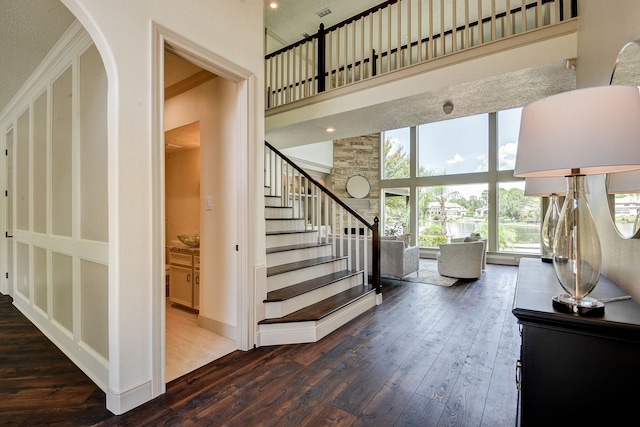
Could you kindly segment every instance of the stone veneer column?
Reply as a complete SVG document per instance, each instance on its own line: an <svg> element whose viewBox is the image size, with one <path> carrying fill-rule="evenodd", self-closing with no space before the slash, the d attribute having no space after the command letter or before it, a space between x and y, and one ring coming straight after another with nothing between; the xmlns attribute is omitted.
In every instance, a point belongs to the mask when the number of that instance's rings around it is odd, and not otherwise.
<svg viewBox="0 0 640 427"><path fill-rule="evenodd" d="M376 216L380 218L380 192L379 187L380 165L380 133L372 134L337 140L333 141L333 150L334 164L331 173L331 181L332 191L365 218L372 223ZM370 194L364 199L353 199L346 191L347 180L353 175L361 175L368 179L371 185Z"/></svg>

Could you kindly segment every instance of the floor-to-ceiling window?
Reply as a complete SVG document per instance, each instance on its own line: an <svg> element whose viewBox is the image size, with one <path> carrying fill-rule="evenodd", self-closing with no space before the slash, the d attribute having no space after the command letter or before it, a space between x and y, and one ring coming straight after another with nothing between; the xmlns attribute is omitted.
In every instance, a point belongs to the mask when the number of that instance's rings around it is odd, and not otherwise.
<svg viewBox="0 0 640 427"><path fill-rule="evenodd" d="M411 199L410 181L413 174L411 170L411 128L403 128L385 132L382 147L382 153L381 160L383 164L382 171L382 179L391 185L382 190L382 200L385 235L398 235L412 232L411 219ZM397 186L392 185L394 182Z"/></svg>
<svg viewBox="0 0 640 427"><path fill-rule="evenodd" d="M426 248L435 247L454 238L476 233L488 238L488 250L492 252L540 254L541 199L524 196L524 180L513 177L521 108L482 114L387 131L382 134L382 168L380 185L383 199L383 217L385 234L411 233L414 243Z"/></svg>

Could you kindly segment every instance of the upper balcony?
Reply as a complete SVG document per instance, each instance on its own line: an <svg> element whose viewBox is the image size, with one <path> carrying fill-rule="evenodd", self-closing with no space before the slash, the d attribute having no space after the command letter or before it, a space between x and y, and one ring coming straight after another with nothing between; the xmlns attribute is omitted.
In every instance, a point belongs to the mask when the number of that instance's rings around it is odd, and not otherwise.
<svg viewBox="0 0 640 427"><path fill-rule="evenodd" d="M405 109L411 115L411 97L449 90L462 84L485 79L498 75L553 64L554 72L565 67L566 60L575 58L577 47L577 0L390 0L329 28L320 28L318 33L292 45L267 55L265 61L265 96L267 137L276 144L283 146L292 144L278 141L279 132L286 131L302 143L317 141L327 118L340 116L353 124L355 117L370 123L359 130L349 130L352 134L380 131L371 122L383 123L365 110L374 105ZM311 136L309 122L315 120L319 135ZM565 73L560 77L564 91L565 79L576 76ZM348 118L344 115L356 111L361 114Z"/></svg>

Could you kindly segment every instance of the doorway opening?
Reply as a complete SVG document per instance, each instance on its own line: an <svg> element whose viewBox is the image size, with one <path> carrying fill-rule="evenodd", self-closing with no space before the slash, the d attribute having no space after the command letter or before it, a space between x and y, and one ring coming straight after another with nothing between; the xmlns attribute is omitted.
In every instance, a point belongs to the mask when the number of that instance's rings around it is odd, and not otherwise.
<svg viewBox="0 0 640 427"><path fill-rule="evenodd" d="M164 50L164 76L165 98L164 102L165 158L165 238L166 280L162 285L166 287L165 328L165 382L171 381L237 349L237 342L232 332L225 328L217 295L223 294L226 285L212 271L228 268L221 264L211 249L212 224L225 220L223 216L219 216L220 204L234 201L216 197L209 171L217 166L209 153L220 150L217 136L221 125L215 112L220 101L216 97L220 78L172 52ZM192 234L200 236L200 245L195 247L186 246L177 236Z"/></svg>

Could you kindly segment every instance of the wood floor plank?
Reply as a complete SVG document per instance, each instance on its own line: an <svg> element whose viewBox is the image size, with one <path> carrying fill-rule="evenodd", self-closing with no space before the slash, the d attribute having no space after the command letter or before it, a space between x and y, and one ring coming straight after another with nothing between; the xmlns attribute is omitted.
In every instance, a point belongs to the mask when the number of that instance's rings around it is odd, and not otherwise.
<svg viewBox="0 0 640 427"><path fill-rule="evenodd" d="M355 420L355 416L328 404L325 404L318 408L313 417L300 425L305 426L319 426L344 427L351 426Z"/></svg>
<svg viewBox="0 0 640 427"><path fill-rule="evenodd" d="M354 425L370 426L373 425L393 425L397 419L401 416L413 397L418 387L427 373L438 352L433 352L429 354L418 352L413 352L405 362L395 371L391 377L378 393L373 398L358 417Z"/></svg>
<svg viewBox="0 0 640 427"><path fill-rule="evenodd" d="M105 407L105 395L13 307L9 297L0 296L0 422L11 425L36 425L40 424L116 426L241 425L282 426L433 426L437 425L478 426L506 426L515 424L517 393L514 382L515 362L518 356L520 338L515 317L510 312L517 268L489 264L482 278L445 287L388 279L383 282L383 304L367 311L317 343L261 347L246 352L235 351L168 383L166 393L121 416L110 414Z"/></svg>
<svg viewBox="0 0 640 427"><path fill-rule="evenodd" d="M512 409L512 402L517 400L517 391L515 381L515 359L498 357L495 363L491 374L491 378L487 395L484 401L484 408L481 426L488 427L512 426L516 425L516 415Z"/></svg>
<svg viewBox="0 0 640 427"><path fill-rule="evenodd" d="M417 427L432 426L436 426L440 419L445 407L443 403L437 401L416 393L396 422L392 425L397 426Z"/></svg>
<svg viewBox="0 0 640 427"><path fill-rule="evenodd" d="M355 415L362 413L364 409L394 373L405 361L413 352L417 346L417 335L410 331L406 331L395 339L390 334L390 342L386 347L385 351L380 353L368 369L358 381L355 381L338 396L332 403L335 406Z"/></svg>
<svg viewBox="0 0 640 427"><path fill-rule="evenodd" d="M445 407L437 426L468 425L476 426L481 424L486 396L489 385L491 374L475 368L466 364L463 368L456 382L446 403Z"/></svg>

